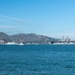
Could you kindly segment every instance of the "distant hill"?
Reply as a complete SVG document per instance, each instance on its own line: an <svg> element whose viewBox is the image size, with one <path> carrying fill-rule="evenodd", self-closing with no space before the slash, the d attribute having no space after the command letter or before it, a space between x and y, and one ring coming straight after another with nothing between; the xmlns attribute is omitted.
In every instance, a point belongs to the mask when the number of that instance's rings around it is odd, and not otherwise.
<svg viewBox="0 0 75 75"><path fill-rule="evenodd" d="M24 33L12 35L5 34L7 33L0 32L0 40L5 40L5 42L13 41L17 43L22 43L20 42L27 43L48 43L52 41L56 41L58 40L47 36L34 34L35 33L27 34Z"/></svg>
<svg viewBox="0 0 75 75"><path fill-rule="evenodd" d="M6 42L12 41L10 36L7 34L3 32L0 32L0 40L4 40Z"/></svg>

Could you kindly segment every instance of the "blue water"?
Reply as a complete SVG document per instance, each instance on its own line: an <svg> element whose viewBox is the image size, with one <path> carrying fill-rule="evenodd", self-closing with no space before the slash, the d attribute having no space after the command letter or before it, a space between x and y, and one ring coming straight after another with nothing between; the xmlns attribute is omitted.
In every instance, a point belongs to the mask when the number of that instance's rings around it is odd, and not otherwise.
<svg viewBox="0 0 75 75"><path fill-rule="evenodd" d="M11 46L5 45L0 45L0 75L75 75L75 45L26 45L22 46L14 45L16 46L12 45L13 46L9 45Z"/></svg>

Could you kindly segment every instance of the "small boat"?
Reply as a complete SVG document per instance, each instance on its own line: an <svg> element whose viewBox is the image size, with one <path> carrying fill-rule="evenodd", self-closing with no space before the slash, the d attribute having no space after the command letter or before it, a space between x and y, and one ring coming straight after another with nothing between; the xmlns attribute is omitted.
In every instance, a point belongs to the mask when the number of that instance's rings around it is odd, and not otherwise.
<svg viewBox="0 0 75 75"><path fill-rule="evenodd" d="M22 43L18 44L21 45L25 45Z"/></svg>

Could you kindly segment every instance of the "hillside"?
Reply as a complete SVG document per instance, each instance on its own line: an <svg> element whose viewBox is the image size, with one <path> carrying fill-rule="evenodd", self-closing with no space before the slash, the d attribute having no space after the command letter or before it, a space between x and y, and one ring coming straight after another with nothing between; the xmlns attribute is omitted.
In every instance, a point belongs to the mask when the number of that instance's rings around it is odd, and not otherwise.
<svg viewBox="0 0 75 75"><path fill-rule="evenodd" d="M12 35L5 34L7 33L0 32L0 40L5 40L5 42L13 41L17 43L22 43L20 42L25 43L48 43L52 41L56 41L58 40L47 36L34 34L35 33L27 34L24 33Z"/></svg>
<svg viewBox="0 0 75 75"><path fill-rule="evenodd" d="M6 42L12 41L10 36L7 34L3 32L0 32L0 40L4 40Z"/></svg>

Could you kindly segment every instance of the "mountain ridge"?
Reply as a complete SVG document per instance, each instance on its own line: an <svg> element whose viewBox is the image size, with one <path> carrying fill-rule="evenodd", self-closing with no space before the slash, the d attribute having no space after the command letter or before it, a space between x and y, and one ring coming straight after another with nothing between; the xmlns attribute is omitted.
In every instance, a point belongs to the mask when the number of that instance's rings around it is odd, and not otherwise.
<svg viewBox="0 0 75 75"><path fill-rule="evenodd" d="M9 42L13 41L17 43L22 43L20 42L25 43L48 43L53 41L57 41L57 39L43 35L39 35L32 33L27 33L29 34L23 33L11 35L9 35L3 32L0 32L0 40L4 40L5 42Z"/></svg>

